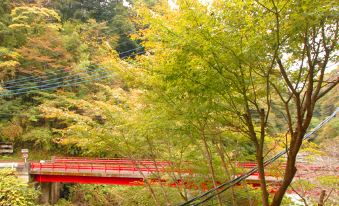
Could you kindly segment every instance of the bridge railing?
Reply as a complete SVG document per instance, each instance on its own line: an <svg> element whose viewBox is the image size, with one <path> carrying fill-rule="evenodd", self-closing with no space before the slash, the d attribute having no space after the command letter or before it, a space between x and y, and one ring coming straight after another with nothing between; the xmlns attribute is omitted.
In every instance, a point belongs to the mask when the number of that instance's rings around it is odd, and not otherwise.
<svg viewBox="0 0 339 206"><path fill-rule="evenodd" d="M121 159L123 158L119 159L98 159L92 158L94 159L88 158L78 158L76 157L70 158L55 157L51 159L53 163L75 163L77 164L82 163L86 163L105 164L118 164L123 165L121 164L128 165L153 165L168 166L174 163L171 162L169 161L163 161L145 160L141 160Z"/></svg>
<svg viewBox="0 0 339 206"><path fill-rule="evenodd" d="M72 158L58 157L54 157L51 161L47 161L38 163L31 163L31 172L36 173L42 173L46 172L57 173L77 173L81 176L81 173L118 173L116 174L125 173L137 173L150 174L159 172L163 173L168 172L172 172L192 174L193 172L187 169L176 169L174 163L167 161L142 160L120 159L100 159L82 158L76 157ZM266 170L265 175L274 177L276 176L280 176L279 169L285 167L285 164L279 164L272 166ZM243 171L254 168L257 164L254 162L236 162L235 165L239 169L243 169ZM321 166L315 166L300 164L297 169L304 170L318 170L325 169ZM259 176L259 172L255 172L257 173L251 174L254 176ZM239 175L243 172L240 170Z"/></svg>
<svg viewBox="0 0 339 206"><path fill-rule="evenodd" d="M115 162L114 164L110 163L104 163L106 164L100 163L101 164L93 163L82 163L84 162L79 163L71 162L73 163L50 162L43 163L31 163L30 167L31 173L42 173L46 172L55 173L79 173L77 174L86 173L117 173L119 174L124 172L133 173L139 173L141 172L145 174L150 174L158 172L179 172L179 170L174 170L170 168L165 165L149 165L151 164L145 165L119 164ZM180 173L186 172L186 173L190 171L188 171L181 170Z"/></svg>

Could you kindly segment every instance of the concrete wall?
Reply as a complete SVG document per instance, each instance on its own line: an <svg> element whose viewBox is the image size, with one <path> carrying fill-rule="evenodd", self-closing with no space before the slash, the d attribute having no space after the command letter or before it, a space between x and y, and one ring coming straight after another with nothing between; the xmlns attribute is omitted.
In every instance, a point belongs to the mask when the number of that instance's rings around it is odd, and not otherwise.
<svg viewBox="0 0 339 206"><path fill-rule="evenodd" d="M39 203L42 204L48 205L49 204L54 205L59 200L60 196L60 192L63 185L61 184L63 183L53 182L51 183L42 183L40 184L41 194L39 199Z"/></svg>

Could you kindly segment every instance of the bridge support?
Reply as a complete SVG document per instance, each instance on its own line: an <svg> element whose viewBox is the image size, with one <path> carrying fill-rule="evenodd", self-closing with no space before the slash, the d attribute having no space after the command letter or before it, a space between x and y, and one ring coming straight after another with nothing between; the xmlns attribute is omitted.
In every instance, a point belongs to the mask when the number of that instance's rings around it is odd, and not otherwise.
<svg viewBox="0 0 339 206"><path fill-rule="evenodd" d="M41 183L40 185L41 189L40 202L42 204L49 204L54 205L59 200L60 196L60 191L62 187L62 183L54 182L50 182L52 183Z"/></svg>

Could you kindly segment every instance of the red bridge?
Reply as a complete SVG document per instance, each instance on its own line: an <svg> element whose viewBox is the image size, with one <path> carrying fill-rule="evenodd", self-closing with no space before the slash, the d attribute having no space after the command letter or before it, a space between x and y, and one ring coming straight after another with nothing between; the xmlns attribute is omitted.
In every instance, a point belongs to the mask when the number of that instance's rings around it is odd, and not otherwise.
<svg viewBox="0 0 339 206"><path fill-rule="evenodd" d="M160 174L166 173L179 174L180 172L181 177L188 177L193 175L191 170L177 169L173 163L168 161L139 160L123 159L95 159L73 158L60 158L56 157L48 161L34 162L30 163L30 168L29 173L33 180L34 181L43 183L48 182L78 183L87 184L104 184L127 185L134 186L143 185L146 178L155 183L163 182L164 180L159 179ZM279 167L283 168L285 165L278 165L278 171L267 170L266 177L267 181L278 183L280 180ZM327 170L321 166L307 165L300 164L297 168L304 170ZM239 168L250 169L256 166L256 163L252 162L243 162L235 164ZM249 177L247 182L257 187L259 182L258 173L256 173ZM182 184L181 179L176 182L167 183L171 186L175 186L177 184Z"/></svg>
<svg viewBox="0 0 339 206"><path fill-rule="evenodd" d="M123 159L94 159L72 158L57 158L47 161L35 162L30 163L28 173L26 168L26 178L28 174L33 181L41 183L42 193L45 194L46 202L54 203L58 198L58 191L60 191L60 183L100 184L112 184L119 185L140 186L144 185L146 178L150 184L157 184L161 183L170 186L176 186L178 185L193 189L202 189L206 190L212 186L208 180L200 185L195 185L192 178L201 175L191 170L185 169L177 169L173 162L167 161L139 160ZM274 185L279 185L282 169L286 165L280 164L266 170L266 181ZM325 166L301 164L297 166L300 172L296 176L303 177L311 172L320 171L324 171L328 170ZM256 187L260 187L258 173L254 173L253 175L247 178L246 183ZM0 163L0 167L9 167L16 168L17 171L25 171L23 163ZM236 164L236 168L242 168L243 172L256 166L255 162L240 162ZM166 173L170 173L182 178L173 181L161 179L161 176ZM335 169L339 171L339 166ZM187 163L188 167L191 164Z"/></svg>
<svg viewBox="0 0 339 206"><path fill-rule="evenodd" d="M189 171L176 171L171 169L171 163L164 161L141 160L119 159L92 159L70 158L55 158L51 161L42 162L30 164L30 174L36 182L53 182L76 183L105 184L128 185L134 186L137 185L143 185L145 178L148 178L156 173L173 172L189 173Z"/></svg>

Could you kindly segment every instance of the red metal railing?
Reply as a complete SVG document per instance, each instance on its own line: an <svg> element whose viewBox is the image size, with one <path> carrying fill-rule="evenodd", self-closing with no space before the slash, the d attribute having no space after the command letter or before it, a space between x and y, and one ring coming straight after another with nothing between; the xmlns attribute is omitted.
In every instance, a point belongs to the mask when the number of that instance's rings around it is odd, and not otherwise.
<svg viewBox="0 0 339 206"><path fill-rule="evenodd" d="M60 172L85 173L111 173L115 172L119 173L124 172L140 172L147 173L164 172L193 173L189 170L179 169L175 169L174 165L168 161L139 160L121 159L100 159L78 158L73 158L55 157L50 161L35 163L36 162L31 163L31 172L35 173L44 172ZM250 169L258 165L254 162L237 162L236 167L247 169ZM297 167L303 170L317 170L324 169L324 166L304 165L302 164ZM264 174L270 176L276 176L272 173L271 175L270 170L266 170L269 172ZM277 167L285 167L285 164L281 164ZM252 175L258 176L258 172Z"/></svg>
<svg viewBox="0 0 339 206"><path fill-rule="evenodd" d="M53 158L52 162L59 163L78 163L105 164L133 165L151 165L164 166L168 166L172 164L170 161L161 161L145 160L141 160L121 159L99 159L79 158L64 158L56 157L54 158Z"/></svg>
<svg viewBox="0 0 339 206"><path fill-rule="evenodd" d="M130 171L135 172L133 171L152 172L158 172L156 171L162 172L169 171L169 169L167 169L163 166L153 167L137 166L113 164L98 164L92 163L94 164L74 163L31 163L31 171L46 171L57 172L55 171L65 172L75 170L79 172L83 172L104 171L104 172L115 171L121 172L122 171Z"/></svg>
<svg viewBox="0 0 339 206"><path fill-rule="evenodd" d="M42 162L38 163L32 162L30 166L31 166L31 171L36 172L75 172L82 173L103 172L120 172L124 171L129 172L146 172L150 173L157 172L171 172L192 173L188 170L179 170L173 169L173 164L169 161L164 161L142 160L118 159L99 159L81 158L75 157L71 158L59 157L55 157L50 161ZM251 162L238 162L235 166L247 169L255 167L257 163Z"/></svg>

